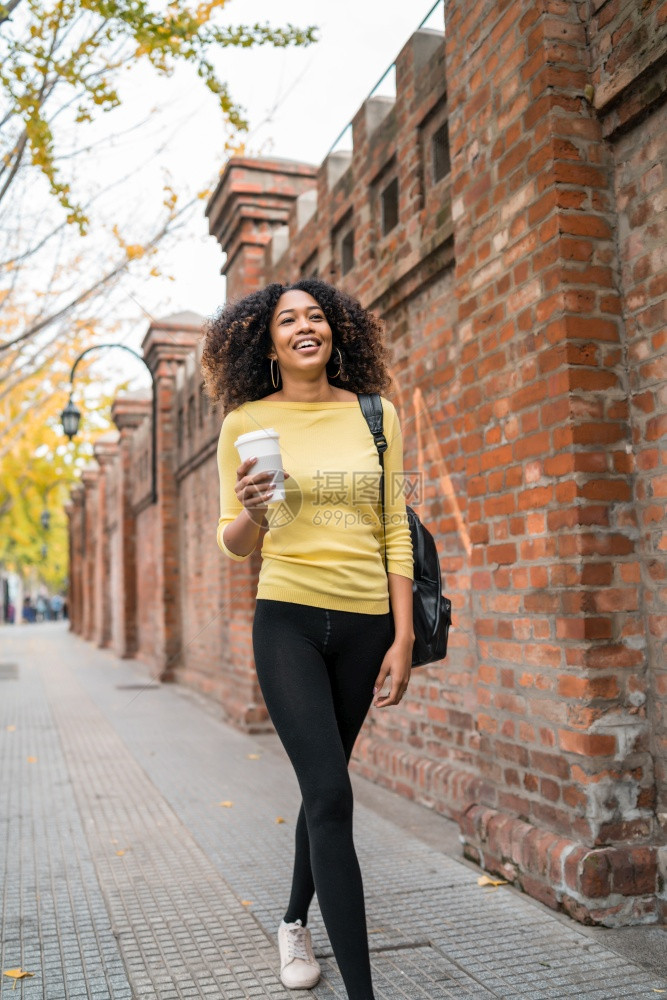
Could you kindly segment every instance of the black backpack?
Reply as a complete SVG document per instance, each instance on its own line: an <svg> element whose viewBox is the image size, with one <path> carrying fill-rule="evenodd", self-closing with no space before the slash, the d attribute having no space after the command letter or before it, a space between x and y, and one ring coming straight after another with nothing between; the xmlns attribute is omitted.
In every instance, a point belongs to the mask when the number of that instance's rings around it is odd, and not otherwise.
<svg viewBox="0 0 667 1000"><path fill-rule="evenodd" d="M406 510L412 542L414 567L413 592L413 625L415 637L412 658L413 667L433 662L446 657L449 628L451 624L451 601L442 594L439 557L433 537L410 506L406 503ZM359 402L376 444L382 471L380 482L383 519L383 531L385 530L384 507L384 472L383 453L388 445L383 433L383 413L380 395L376 393L358 393ZM385 534L385 569L386 565L386 538Z"/></svg>

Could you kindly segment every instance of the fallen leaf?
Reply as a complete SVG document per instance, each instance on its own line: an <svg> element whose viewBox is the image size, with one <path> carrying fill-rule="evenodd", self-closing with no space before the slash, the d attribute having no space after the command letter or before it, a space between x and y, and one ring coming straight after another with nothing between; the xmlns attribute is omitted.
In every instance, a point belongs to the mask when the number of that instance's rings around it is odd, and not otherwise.
<svg viewBox="0 0 667 1000"><path fill-rule="evenodd" d="M234 803L230 800L220 801L219 805L227 808L231 808Z"/></svg>
<svg viewBox="0 0 667 1000"><path fill-rule="evenodd" d="M245 900L241 900L242 905L247 906L253 905L252 901Z"/></svg>
<svg viewBox="0 0 667 1000"><path fill-rule="evenodd" d="M252 760L260 759L262 755L258 754L248 754L247 757Z"/></svg>
<svg viewBox="0 0 667 1000"><path fill-rule="evenodd" d="M16 726L12 724L6 726L6 730L10 732L12 732L16 730Z"/></svg>
<svg viewBox="0 0 667 1000"><path fill-rule="evenodd" d="M667 992L667 990L663 989L653 988L653 992L662 994Z"/></svg>
<svg viewBox="0 0 667 1000"><path fill-rule="evenodd" d="M36 974L23 970L22 968L12 969L4 970L3 973L6 976L14 979L14 984L12 988L14 990L18 980L27 977L32 977Z"/></svg>
<svg viewBox="0 0 667 1000"><path fill-rule="evenodd" d="M124 849L120 849L116 851L116 855L118 856L122 856L125 854L126 850Z"/></svg>
<svg viewBox="0 0 667 1000"><path fill-rule="evenodd" d="M27 758L27 762L32 763L37 762L38 758L33 756L28 756Z"/></svg>
<svg viewBox="0 0 667 1000"><path fill-rule="evenodd" d="M283 817L279 816L278 816L275 821L278 825L279 824L285 823L285 819Z"/></svg>
<svg viewBox="0 0 667 1000"><path fill-rule="evenodd" d="M491 886L495 888L504 884L508 884L507 880L489 878L491 877L485 875L478 878L477 883L480 886Z"/></svg>

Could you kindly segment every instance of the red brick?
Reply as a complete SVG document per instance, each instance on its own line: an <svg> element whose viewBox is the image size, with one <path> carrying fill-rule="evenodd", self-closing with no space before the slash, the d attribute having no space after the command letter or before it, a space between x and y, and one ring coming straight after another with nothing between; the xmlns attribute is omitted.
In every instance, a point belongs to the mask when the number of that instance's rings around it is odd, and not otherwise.
<svg viewBox="0 0 667 1000"><path fill-rule="evenodd" d="M614 736L596 733L577 733L560 729L558 733L560 746L563 751L592 757L612 755L616 749L616 740Z"/></svg>

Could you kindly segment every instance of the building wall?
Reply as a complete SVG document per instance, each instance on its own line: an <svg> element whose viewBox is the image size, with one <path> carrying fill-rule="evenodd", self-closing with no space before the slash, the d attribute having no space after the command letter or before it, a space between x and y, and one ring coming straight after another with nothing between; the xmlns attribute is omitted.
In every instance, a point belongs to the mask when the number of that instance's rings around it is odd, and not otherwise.
<svg viewBox="0 0 667 1000"><path fill-rule="evenodd" d="M207 207L208 224L224 250L229 299L236 299L272 280L287 282L315 273L348 289L383 318L392 355L390 396L400 415L413 504L437 537L445 589L455 608L447 661L414 670L407 696L391 711L371 712L354 751L352 767L385 786L459 820L466 854L548 904L589 923L657 922L663 915L667 778L665 714L665 458L665 56L667 24L659 4L612 0L573 4L562 0L446 0L447 33L419 31L407 42L396 61L397 99L368 98L352 121L353 151L335 150L319 167L280 160L231 159ZM217 440L222 417L202 395L196 323L179 320L151 326L143 346L159 392L159 499L149 503L147 418L125 427L132 484L138 654L164 677L192 685L219 701L231 722L252 730L269 725L255 676L250 635L260 555L240 564L224 559L213 542L218 515ZM79 630L89 634L94 582L77 540L77 525L114 492L88 472L82 496L71 499L73 581L81 581ZM121 462L105 463L103 476L120 475Z"/></svg>
<svg viewBox="0 0 667 1000"><path fill-rule="evenodd" d="M667 229L667 110L664 105L620 136L614 144L614 185L618 208L618 226L625 333L624 354L627 369L631 404L628 416L631 426L635 462L633 530L637 532L637 561L631 570L638 585L642 622L633 639L640 648L646 643L646 668L628 674L629 696L639 709L645 705L650 723L649 747L656 769L657 816L663 829L667 829L667 715L664 708L667 691L667 576L665 530L667 487L667 452L664 445L667 428L667 365L664 357L667 340L667 250L665 240Z"/></svg>

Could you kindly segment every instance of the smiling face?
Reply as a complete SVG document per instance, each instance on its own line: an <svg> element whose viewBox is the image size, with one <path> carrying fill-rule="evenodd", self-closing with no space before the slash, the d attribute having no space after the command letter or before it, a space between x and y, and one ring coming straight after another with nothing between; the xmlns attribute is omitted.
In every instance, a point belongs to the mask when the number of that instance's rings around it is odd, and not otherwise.
<svg viewBox="0 0 667 1000"><path fill-rule="evenodd" d="M283 379L293 374L298 378L307 371L311 376L322 372L332 350L332 332L321 308L315 299L305 291L293 289L282 294L276 305L269 328L272 344L269 357L277 360Z"/></svg>

